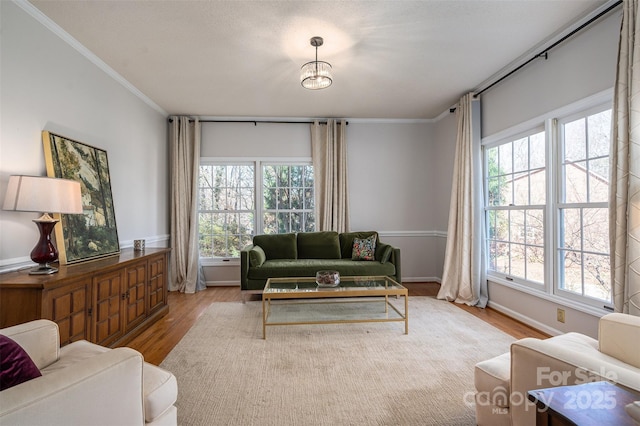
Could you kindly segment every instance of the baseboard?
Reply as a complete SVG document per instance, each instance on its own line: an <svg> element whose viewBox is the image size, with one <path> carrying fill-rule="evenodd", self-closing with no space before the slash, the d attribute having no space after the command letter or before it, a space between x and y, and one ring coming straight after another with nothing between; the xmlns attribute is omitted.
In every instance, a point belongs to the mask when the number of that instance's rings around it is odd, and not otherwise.
<svg viewBox="0 0 640 426"><path fill-rule="evenodd" d="M558 330L522 314L492 301L488 301L487 306L510 317L519 321L526 325L536 329L549 335L554 336L565 333L559 330Z"/></svg>
<svg viewBox="0 0 640 426"><path fill-rule="evenodd" d="M418 282L436 282L440 284L441 284L441 278L439 277L403 277L401 281L409 283Z"/></svg>
<svg viewBox="0 0 640 426"><path fill-rule="evenodd" d="M240 287L241 284L240 281L234 281L206 281L206 285L207 287L226 286L235 286Z"/></svg>

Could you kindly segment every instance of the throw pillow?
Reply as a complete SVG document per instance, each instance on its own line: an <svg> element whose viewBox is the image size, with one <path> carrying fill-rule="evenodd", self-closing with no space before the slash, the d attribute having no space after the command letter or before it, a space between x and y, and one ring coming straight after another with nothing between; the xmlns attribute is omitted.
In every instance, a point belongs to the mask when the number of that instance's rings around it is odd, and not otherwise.
<svg viewBox="0 0 640 426"><path fill-rule="evenodd" d="M363 260L370 261L374 260L375 256L376 237L377 236L373 235L369 237L362 239L358 238L354 238L352 254L352 260Z"/></svg>
<svg viewBox="0 0 640 426"><path fill-rule="evenodd" d="M38 368L26 352L20 345L10 338L0 334L0 391L7 389L42 375Z"/></svg>
<svg viewBox="0 0 640 426"><path fill-rule="evenodd" d="M263 249L259 246L254 246L249 252L249 254L250 266L255 267L261 266L265 261L266 259L266 255Z"/></svg>

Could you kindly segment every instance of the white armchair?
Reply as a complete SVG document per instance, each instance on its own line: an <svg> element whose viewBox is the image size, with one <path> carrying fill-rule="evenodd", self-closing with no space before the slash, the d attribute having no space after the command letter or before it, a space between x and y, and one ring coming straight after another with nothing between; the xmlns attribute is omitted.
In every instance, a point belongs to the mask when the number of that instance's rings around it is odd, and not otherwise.
<svg viewBox="0 0 640 426"><path fill-rule="evenodd" d="M174 404L177 398L177 381L170 372L144 362L142 355L131 348L120 348L110 349L84 341L75 342L60 348L57 323L47 320L38 320L0 330L0 334L10 337L26 351L43 375L0 392L0 424L61 425L177 425L177 411Z"/></svg>
<svg viewBox="0 0 640 426"><path fill-rule="evenodd" d="M510 352L479 363L475 366L476 408L476 420L478 425L535 425L535 405L527 400L527 392L531 390L584 383L589 381L608 380L633 391L640 392L640 351L637 346L640 339L640 317L617 313L604 315L599 322L599 336L598 340L573 332L546 339L525 338L512 343ZM631 404L627 409L632 418L637 407Z"/></svg>

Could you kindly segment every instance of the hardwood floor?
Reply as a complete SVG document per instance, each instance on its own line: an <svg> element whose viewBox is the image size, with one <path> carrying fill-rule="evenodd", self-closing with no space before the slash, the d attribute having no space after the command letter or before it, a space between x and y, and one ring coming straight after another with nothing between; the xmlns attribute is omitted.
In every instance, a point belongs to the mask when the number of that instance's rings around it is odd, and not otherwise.
<svg viewBox="0 0 640 426"><path fill-rule="evenodd" d="M168 354L195 323L200 315L214 302L222 302L241 301L242 299L239 287L210 287L203 291L195 294L186 294L175 292L170 292L168 297L169 313L126 345L142 353L146 361L156 365L160 364ZM454 305L458 307L501 330L517 339L529 337L545 338L549 336L501 313L490 308L483 309L459 304ZM403 283L408 288L410 296L435 296L441 286L437 283ZM260 295L253 295L251 300L260 300Z"/></svg>

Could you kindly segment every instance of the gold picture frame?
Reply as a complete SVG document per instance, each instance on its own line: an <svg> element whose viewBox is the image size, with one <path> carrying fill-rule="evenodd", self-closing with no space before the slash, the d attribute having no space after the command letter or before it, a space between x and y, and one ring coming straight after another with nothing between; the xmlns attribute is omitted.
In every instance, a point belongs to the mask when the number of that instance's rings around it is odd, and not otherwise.
<svg viewBox="0 0 640 426"><path fill-rule="evenodd" d="M82 195L83 214L55 214L55 218L60 220L61 226L55 226L55 235L59 253L59 261L61 265L91 260L120 253L120 249L113 201L107 155L106 151L44 130L42 135L47 173L48 177L66 178L80 182Z"/></svg>

